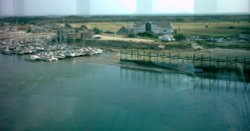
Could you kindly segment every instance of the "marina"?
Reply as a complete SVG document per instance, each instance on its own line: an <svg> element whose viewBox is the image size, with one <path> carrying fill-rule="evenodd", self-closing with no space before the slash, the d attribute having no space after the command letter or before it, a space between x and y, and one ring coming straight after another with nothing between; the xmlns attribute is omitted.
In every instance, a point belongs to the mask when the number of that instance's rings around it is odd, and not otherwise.
<svg viewBox="0 0 250 131"><path fill-rule="evenodd" d="M27 55L26 60L33 61L46 61L50 62L64 59L78 57L85 56L89 56L101 54L103 51L102 49L89 47L81 47L73 45L65 44L49 44L51 45L42 42L38 43L34 43L18 42L11 42L1 41L0 46L0 50L2 54L9 55Z"/></svg>

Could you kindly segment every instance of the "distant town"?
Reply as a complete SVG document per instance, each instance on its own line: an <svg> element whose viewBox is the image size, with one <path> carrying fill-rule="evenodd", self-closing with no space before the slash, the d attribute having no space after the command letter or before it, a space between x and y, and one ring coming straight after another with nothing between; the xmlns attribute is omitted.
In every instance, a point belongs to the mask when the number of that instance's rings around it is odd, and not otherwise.
<svg viewBox="0 0 250 131"><path fill-rule="evenodd" d="M230 49L249 50L250 37L249 26L249 15L229 16L219 16L182 16L135 16L131 17L121 16L104 16L82 17L76 16L47 18L45 17L13 17L1 19L0 27L1 35L1 52L7 54L22 54L23 51L26 55L26 51L21 50L10 47L11 46L21 46L16 44L23 44L27 43L32 44L44 44L61 45L65 44L76 45L97 46L102 48L121 49L138 49L161 50L177 49L194 50L203 50L215 48ZM109 43L116 43L114 44L106 44Z"/></svg>

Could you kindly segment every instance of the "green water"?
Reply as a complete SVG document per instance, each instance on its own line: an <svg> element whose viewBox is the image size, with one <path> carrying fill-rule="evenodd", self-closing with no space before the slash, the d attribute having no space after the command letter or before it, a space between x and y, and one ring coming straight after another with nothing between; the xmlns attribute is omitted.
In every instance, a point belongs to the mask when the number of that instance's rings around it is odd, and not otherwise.
<svg viewBox="0 0 250 131"><path fill-rule="evenodd" d="M0 55L0 130L26 130L57 131L68 130L72 131L76 130L97 131L162 131L183 130L190 131L195 130L199 131L226 130L249 130L250 113L249 109L249 105L250 96L249 91L242 90L245 85L249 90L249 85L238 81L218 80L195 77L169 71L164 73L149 71L125 69L118 66L103 64L97 64L71 60L60 61L55 63L37 62L29 62L15 56L8 56Z"/></svg>

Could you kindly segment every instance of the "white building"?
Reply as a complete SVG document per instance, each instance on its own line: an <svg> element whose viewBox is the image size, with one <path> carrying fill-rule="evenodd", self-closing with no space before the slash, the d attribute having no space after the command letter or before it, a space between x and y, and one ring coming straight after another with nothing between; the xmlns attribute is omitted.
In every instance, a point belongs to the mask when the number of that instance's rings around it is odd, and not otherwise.
<svg viewBox="0 0 250 131"><path fill-rule="evenodd" d="M133 29L133 32L137 34L137 33L150 32L154 33L155 34L170 34L174 33L174 30L171 23L169 22L154 22L149 21L145 22L140 22L136 23Z"/></svg>

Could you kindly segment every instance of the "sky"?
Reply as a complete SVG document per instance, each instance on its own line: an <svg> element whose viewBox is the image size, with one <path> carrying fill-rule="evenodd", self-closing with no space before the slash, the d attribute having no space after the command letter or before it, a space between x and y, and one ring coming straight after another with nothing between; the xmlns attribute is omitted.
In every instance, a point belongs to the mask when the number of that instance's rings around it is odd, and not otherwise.
<svg viewBox="0 0 250 131"><path fill-rule="evenodd" d="M234 13L234 10L237 10L239 12L245 12L247 11L249 15L250 11L250 0L218 0L217 6L218 8L218 12L225 13ZM224 2L227 1L229 2Z"/></svg>
<svg viewBox="0 0 250 131"><path fill-rule="evenodd" d="M162 14L169 13L174 14L178 13L182 14L189 13L187 14L194 13L194 0L154 0L153 8L154 12L155 13Z"/></svg>
<svg viewBox="0 0 250 131"><path fill-rule="evenodd" d="M136 13L136 0L91 0L91 8L90 12L93 14L125 14L132 14Z"/></svg>
<svg viewBox="0 0 250 131"><path fill-rule="evenodd" d="M0 16L8 16L23 15L30 16L53 15L136 15L159 14L205 14L238 13L246 13L250 14L250 0L82 0L82 2L78 2L81 0L21 0L25 2L21 5L19 0L0 0ZM79 3L84 3L80 5Z"/></svg>

